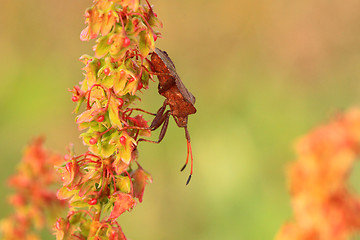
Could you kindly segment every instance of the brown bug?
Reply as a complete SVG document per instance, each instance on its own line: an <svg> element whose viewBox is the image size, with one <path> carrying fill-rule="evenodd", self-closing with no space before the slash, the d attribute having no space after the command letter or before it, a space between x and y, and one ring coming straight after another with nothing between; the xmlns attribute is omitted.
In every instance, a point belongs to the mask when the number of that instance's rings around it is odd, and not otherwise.
<svg viewBox="0 0 360 240"><path fill-rule="evenodd" d="M176 71L175 65L174 64L165 51L155 48L155 50L151 56L151 66L154 75L157 75L159 81L158 90L159 94L166 98L162 107L157 112L150 126L151 130L155 130L162 125L162 128L160 132L158 141L154 141L143 139L139 139L139 141L144 141L156 143L161 142L165 135L168 125L170 115L172 115L177 125L184 128L187 142L187 157L186 162L180 171L183 171L188 164L189 154L191 157L191 169L189 177L186 183L187 185L191 178L193 171L193 160L190 137L187 127L188 115L196 113L196 108L194 107L195 101L195 97L190 93L182 82ZM164 111L168 105L171 110Z"/></svg>

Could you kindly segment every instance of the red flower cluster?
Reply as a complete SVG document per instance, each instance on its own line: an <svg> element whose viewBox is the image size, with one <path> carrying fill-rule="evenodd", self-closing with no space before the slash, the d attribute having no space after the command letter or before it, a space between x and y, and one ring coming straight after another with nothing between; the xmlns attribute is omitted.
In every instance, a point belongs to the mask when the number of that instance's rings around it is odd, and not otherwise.
<svg viewBox="0 0 360 240"><path fill-rule="evenodd" d="M292 203L295 217L295 221L284 225L276 237L277 240L337 240L348 239L356 232L360 230L360 203L359 196L355 195L348 185L346 181L353 166L360 152L360 110L353 109L324 126L320 127L301 139L297 146L298 159L290 166L289 171L290 189L292 196Z"/></svg>
<svg viewBox="0 0 360 240"><path fill-rule="evenodd" d="M0 226L1 235L3 240L18 239L37 239L37 232L32 230L42 230L48 223L47 227L52 227L49 223L53 223L57 216L64 210L65 202L57 199L54 186L61 181L55 172L54 165L62 163L62 158L58 155L50 152L42 147L43 139L39 138L33 141L25 150L22 161L18 167L17 173L10 178L8 184L16 190L15 194L10 197L10 202L14 207L15 213L6 219L2 220Z"/></svg>
<svg viewBox="0 0 360 240"><path fill-rule="evenodd" d="M84 143L89 148L86 153L79 155L69 152L68 161L57 169L62 178L63 186L57 193L58 199L68 199L70 209L66 218L59 218L54 228L57 239L126 239L116 219L124 212L132 209L136 204L135 198L142 202L145 185L152 180L151 176L138 164L137 141L140 136L150 136L151 132L146 120L140 114L132 115L136 111L148 112L141 109L131 107L133 102L140 99L137 95L140 90L148 88L149 79L153 78L150 68L150 61L146 58L155 48L155 41L161 34L153 29L162 26L151 6L147 1L142 5L139 0L95 0L93 6L85 11L85 16L88 26L81 32L81 40L97 39L94 48L95 56L84 55L79 59L84 63L85 79L78 85L69 91L73 93L72 100L77 103L75 114L82 110L82 106L86 108L75 118L79 130L87 130L80 135Z"/></svg>

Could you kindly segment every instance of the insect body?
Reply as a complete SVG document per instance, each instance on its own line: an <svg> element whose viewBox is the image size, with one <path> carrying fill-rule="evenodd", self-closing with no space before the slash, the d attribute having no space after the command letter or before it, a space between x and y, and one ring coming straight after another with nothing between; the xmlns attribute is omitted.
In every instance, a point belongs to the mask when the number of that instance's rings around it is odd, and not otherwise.
<svg viewBox="0 0 360 240"><path fill-rule="evenodd" d="M166 98L162 107L158 111L150 127L153 131L163 125L160 133L158 141L151 141L143 139L139 139L139 141L145 141L159 143L165 135L167 128L170 115L172 115L177 125L184 128L187 141L187 160L181 171L184 170L188 163L189 155L191 156L191 171L186 184L188 184L191 178L193 171L193 159L189 133L187 127L188 115L196 113L196 108L194 107L195 101L195 97L190 93L182 82L176 71L175 65L174 64L169 57L166 52L156 48L151 57L151 63L153 74L157 76L159 81L158 90L159 94ZM171 110L164 111L168 105Z"/></svg>
<svg viewBox="0 0 360 240"><path fill-rule="evenodd" d="M167 102L171 109L171 113L174 117L176 122L179 127L186 127L187 123L188 115L196 113L196 108L194 107L195 101L195 97L190 93L182 82L176 71L175 67L173 63L169 57L166 52L156 48L154 53L152 54L151 59L152 64L154 72L158 73L159 84L158 88L159 94L165 97Z"/></svg>

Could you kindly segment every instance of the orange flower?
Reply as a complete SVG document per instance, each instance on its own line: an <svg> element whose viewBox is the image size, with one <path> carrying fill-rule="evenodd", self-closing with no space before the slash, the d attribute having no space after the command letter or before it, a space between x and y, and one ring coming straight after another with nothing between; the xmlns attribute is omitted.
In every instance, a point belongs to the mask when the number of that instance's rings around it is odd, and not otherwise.
<svg viewBox="0 0 360 240"><path fill-rule="evenodd" d="M348 188L347 179L359 153L360 145L360 109L352 109L343 115L339 116L328 124L318 128L301 138L297 145L297 149L298 159L288 167L288 175L292 197L292 204L294 211L294 222L286 224L280 230L276 238L278 240L292 239L305 240L311 239L322 240L337 240L348 239L355 232L360 230L360 203L359 198Z"/></svg>

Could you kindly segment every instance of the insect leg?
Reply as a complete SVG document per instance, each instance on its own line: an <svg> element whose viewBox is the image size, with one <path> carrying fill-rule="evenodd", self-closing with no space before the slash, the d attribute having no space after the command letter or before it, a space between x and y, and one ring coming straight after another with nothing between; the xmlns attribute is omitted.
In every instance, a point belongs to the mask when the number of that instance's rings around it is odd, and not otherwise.
<svg viewBox="0 0 360 240"><path fill-rule="evenodd" d="M167 130L168 125L169 121L169 119L171 112L170 110L169 110L164 113L166 114L161 115L162 118L160 119L159 124L156 128L152 129L153 130L157 129L162 123L163 125L160 132L158 141L154 141L145 139L139 139L138 142L142 141L154 143L160 143L164 137Z"/></svg>
<svg viewBox="0 0 360 240"><path fill-rule="evenodd" d="M156 114L154 113L149 112L139 108L129 108L122 113L125 114L127 112L131 111L131 112L135 110L138 111L140 111L146 113L150 115L156 116ZM130 112L129 116L131 114Z"/></svg>
<svg viewBox="0 0 360 240"><path fill-rule="evenodd" d="M156 130L157 128L161 126L161 125L165 119L164 118L164 112L168 103L167 100L165 100L163 106L161 107L160 108L157 112L154 119L153 120L150 126L150 127L152 130Z"/></svg>

